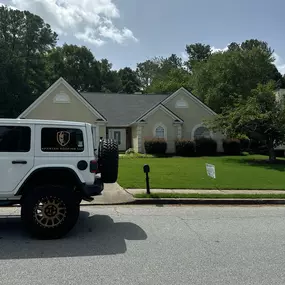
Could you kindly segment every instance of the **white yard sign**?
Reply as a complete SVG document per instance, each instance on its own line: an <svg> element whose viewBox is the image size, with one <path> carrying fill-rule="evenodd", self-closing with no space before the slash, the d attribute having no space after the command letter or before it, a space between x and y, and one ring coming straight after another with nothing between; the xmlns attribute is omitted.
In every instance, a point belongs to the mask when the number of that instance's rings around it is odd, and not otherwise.
<svg viewBox="0 0 285 285"><path fill-rule="evenodd" d="M216 178L215 167L214 165L208 164L206 162L206 167L207 175L215 179Z"/></svg>

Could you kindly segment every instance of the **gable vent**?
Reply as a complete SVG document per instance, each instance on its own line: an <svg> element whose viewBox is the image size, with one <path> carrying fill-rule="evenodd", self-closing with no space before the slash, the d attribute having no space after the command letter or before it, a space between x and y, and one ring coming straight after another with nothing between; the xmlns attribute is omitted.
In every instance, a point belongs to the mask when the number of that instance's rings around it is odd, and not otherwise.
<svg viewBox="0 0 285 285"><path fill-rule="evenodd" d="M53 102L56 103L70 103L70 97L63 91L62 91L54 97Z"/></svg>
<svg viewBox="0 0 285 285"><path fill-rule="evenodd" d="M175 106L177 108L188 108L188 104L182 97L181 99L177 100Z"/></svg>

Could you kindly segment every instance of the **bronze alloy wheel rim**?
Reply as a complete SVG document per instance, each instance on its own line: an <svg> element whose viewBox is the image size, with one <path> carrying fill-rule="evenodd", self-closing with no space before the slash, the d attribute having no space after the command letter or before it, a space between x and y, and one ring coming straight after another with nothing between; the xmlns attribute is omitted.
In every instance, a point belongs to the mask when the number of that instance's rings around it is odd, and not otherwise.
<svg viewBox="0 0 285 285"><path fill-rule="evenodd" d="M48 228L52 228L56 227L62 223L65 220L67 211L66 207L62 200L56 197L49 196L41 199L38 202L34 209L34 218L37 223L42 227Z"/></svg>

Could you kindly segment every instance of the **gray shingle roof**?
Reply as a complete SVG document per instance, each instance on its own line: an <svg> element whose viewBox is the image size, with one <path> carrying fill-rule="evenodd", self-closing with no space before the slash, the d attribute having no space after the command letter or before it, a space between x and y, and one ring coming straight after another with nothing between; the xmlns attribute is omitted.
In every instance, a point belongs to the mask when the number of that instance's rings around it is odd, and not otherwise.
<svg viewBox="0 0 285 285"><path fill-rule="evenodd" d="M147 94L120 94L98 93L81 93L82 96L108 120L108 126L125 126L130 124L150 109L162 101L170 95Z"/></svg>

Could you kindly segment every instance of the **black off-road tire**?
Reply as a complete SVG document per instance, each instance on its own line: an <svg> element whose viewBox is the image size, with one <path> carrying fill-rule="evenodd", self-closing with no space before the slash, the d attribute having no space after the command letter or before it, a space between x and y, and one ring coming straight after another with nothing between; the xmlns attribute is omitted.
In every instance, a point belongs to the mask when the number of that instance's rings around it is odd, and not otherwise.
<svg viewBox="0 0 285 285"><path fill-rule="evenodd" d="M45 186L38 187L28 193L23 199L21 206L21 218L24 228L34 237L40 239L58 239L64 236L71 231L78 219L80 211L80 206L76 198L71 189L69 189L63 186L49 186L45 185ZM53 204L58 205L56 213L56 219L47 216L54 213L50 213L52 206L54 210ZM46 211L36 211L39 204L41 200L46 206L42 207Z"/></svg>
<svg viewBox="0 0 285 285"><path fill-rule="evenodd" d="M101 174L101 178L104 184L105 183L115 183L117 180L118 176L119 156L118 145L116 141L111 139L104 139L100 142L99 151L99 169Z"/></svg>

